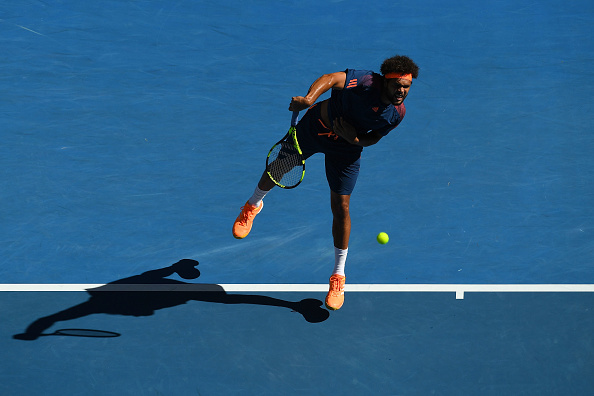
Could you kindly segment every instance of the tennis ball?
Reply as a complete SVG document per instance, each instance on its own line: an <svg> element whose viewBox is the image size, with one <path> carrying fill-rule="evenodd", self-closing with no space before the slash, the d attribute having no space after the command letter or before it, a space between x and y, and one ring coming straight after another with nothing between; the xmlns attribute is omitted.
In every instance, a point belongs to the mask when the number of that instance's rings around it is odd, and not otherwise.
<svg viewBox="0 0 594 396"><path fill-rule="evenodd" d="M389 238L388 234L384 232L380 232L377 236L377 239L378 243L383 244L387 244L389 240Z"/></svg>

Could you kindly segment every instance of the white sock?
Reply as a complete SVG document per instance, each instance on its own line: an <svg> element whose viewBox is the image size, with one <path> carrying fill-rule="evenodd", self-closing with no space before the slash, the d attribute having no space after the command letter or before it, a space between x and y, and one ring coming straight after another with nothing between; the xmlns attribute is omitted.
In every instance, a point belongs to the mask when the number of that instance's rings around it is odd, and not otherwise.
<svg viewBox="0 0 594 396"><path fill-rule="evenodd" d="M340 249L335 247L335 265L333 273L333 275L336 274L344 276L345 274L345 265L348 252L348 248L346 249Z"/></svg>
<svg viewBox="0 0 594 396"><path fill-rule="evenodd" d="M263 199L269 191L264 191L256 187L256 188L252 196L248 201L249 204L253 206L258 207L261 205Z"/></svg>

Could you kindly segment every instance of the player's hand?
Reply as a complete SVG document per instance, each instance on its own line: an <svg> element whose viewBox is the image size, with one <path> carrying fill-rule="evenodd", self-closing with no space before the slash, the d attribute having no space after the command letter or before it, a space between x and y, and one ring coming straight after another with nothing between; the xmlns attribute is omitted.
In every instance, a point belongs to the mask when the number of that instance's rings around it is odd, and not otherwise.
<svg viewBox="0 0 594 396"><path fill-rule="evenodd" d="M341 137L351 144L358 144L359 142L356 130L352 125L347 122L341 117L335 119L334 122L333 130L335 134Z"/></svg>
<svg viewBox="0 0 594 396"><path fill-rule="evenodd" d="M292 97L292 99L289 108L290 111L301 111L311 107L312 103L310 103L305 97L299 96L295 96L297 97Z"/></svg>

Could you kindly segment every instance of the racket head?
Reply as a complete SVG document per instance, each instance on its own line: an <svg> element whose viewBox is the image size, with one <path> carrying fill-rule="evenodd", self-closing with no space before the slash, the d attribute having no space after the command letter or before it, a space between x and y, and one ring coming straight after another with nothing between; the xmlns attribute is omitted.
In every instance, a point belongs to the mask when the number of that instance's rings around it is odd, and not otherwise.
<svg viewBox="0 0 594 396"><path fill-rule="evenodd" d="M292 126L285 138L274 145L269 152L266 161L266 171L270 179L277 185L282 188L287 189L295 188L300 184L304 177L305 171L305 160L296 138L296 131L294 126Z"/></svg>

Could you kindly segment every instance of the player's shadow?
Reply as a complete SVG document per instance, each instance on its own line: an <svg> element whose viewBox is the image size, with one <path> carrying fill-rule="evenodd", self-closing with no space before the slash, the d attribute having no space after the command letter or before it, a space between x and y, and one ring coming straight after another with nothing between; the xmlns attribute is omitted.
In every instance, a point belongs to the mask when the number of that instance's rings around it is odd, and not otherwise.
<svg viewBox="0 0 594 396"><path fill-rule="evenodd" d="M148 316L153 315L155 311L176 306L192 301L228 304L247 304L286 308L301 314L307 322L316 323L326 320L329 316L329 312L322 308L322 302L316 299L306 299L296 302L289 301L261 295L241 294L228 294L220 285L212 284L195 284L166 278L176 273L183 279L197 279L201 274L196 267L199 263L194 260L184 259L174 264L164 268L148 271L142 274L115 281L95 289L87 290L91 297L85 302L48 316L36 320L28 326L24 333L12 336L13 338L23 340L34 340L43 335L45 331L57 323L76 319L93 314L107 314L131 316ZM151 285L150 289L156 291L147 291L147 285Z"/></svg>

